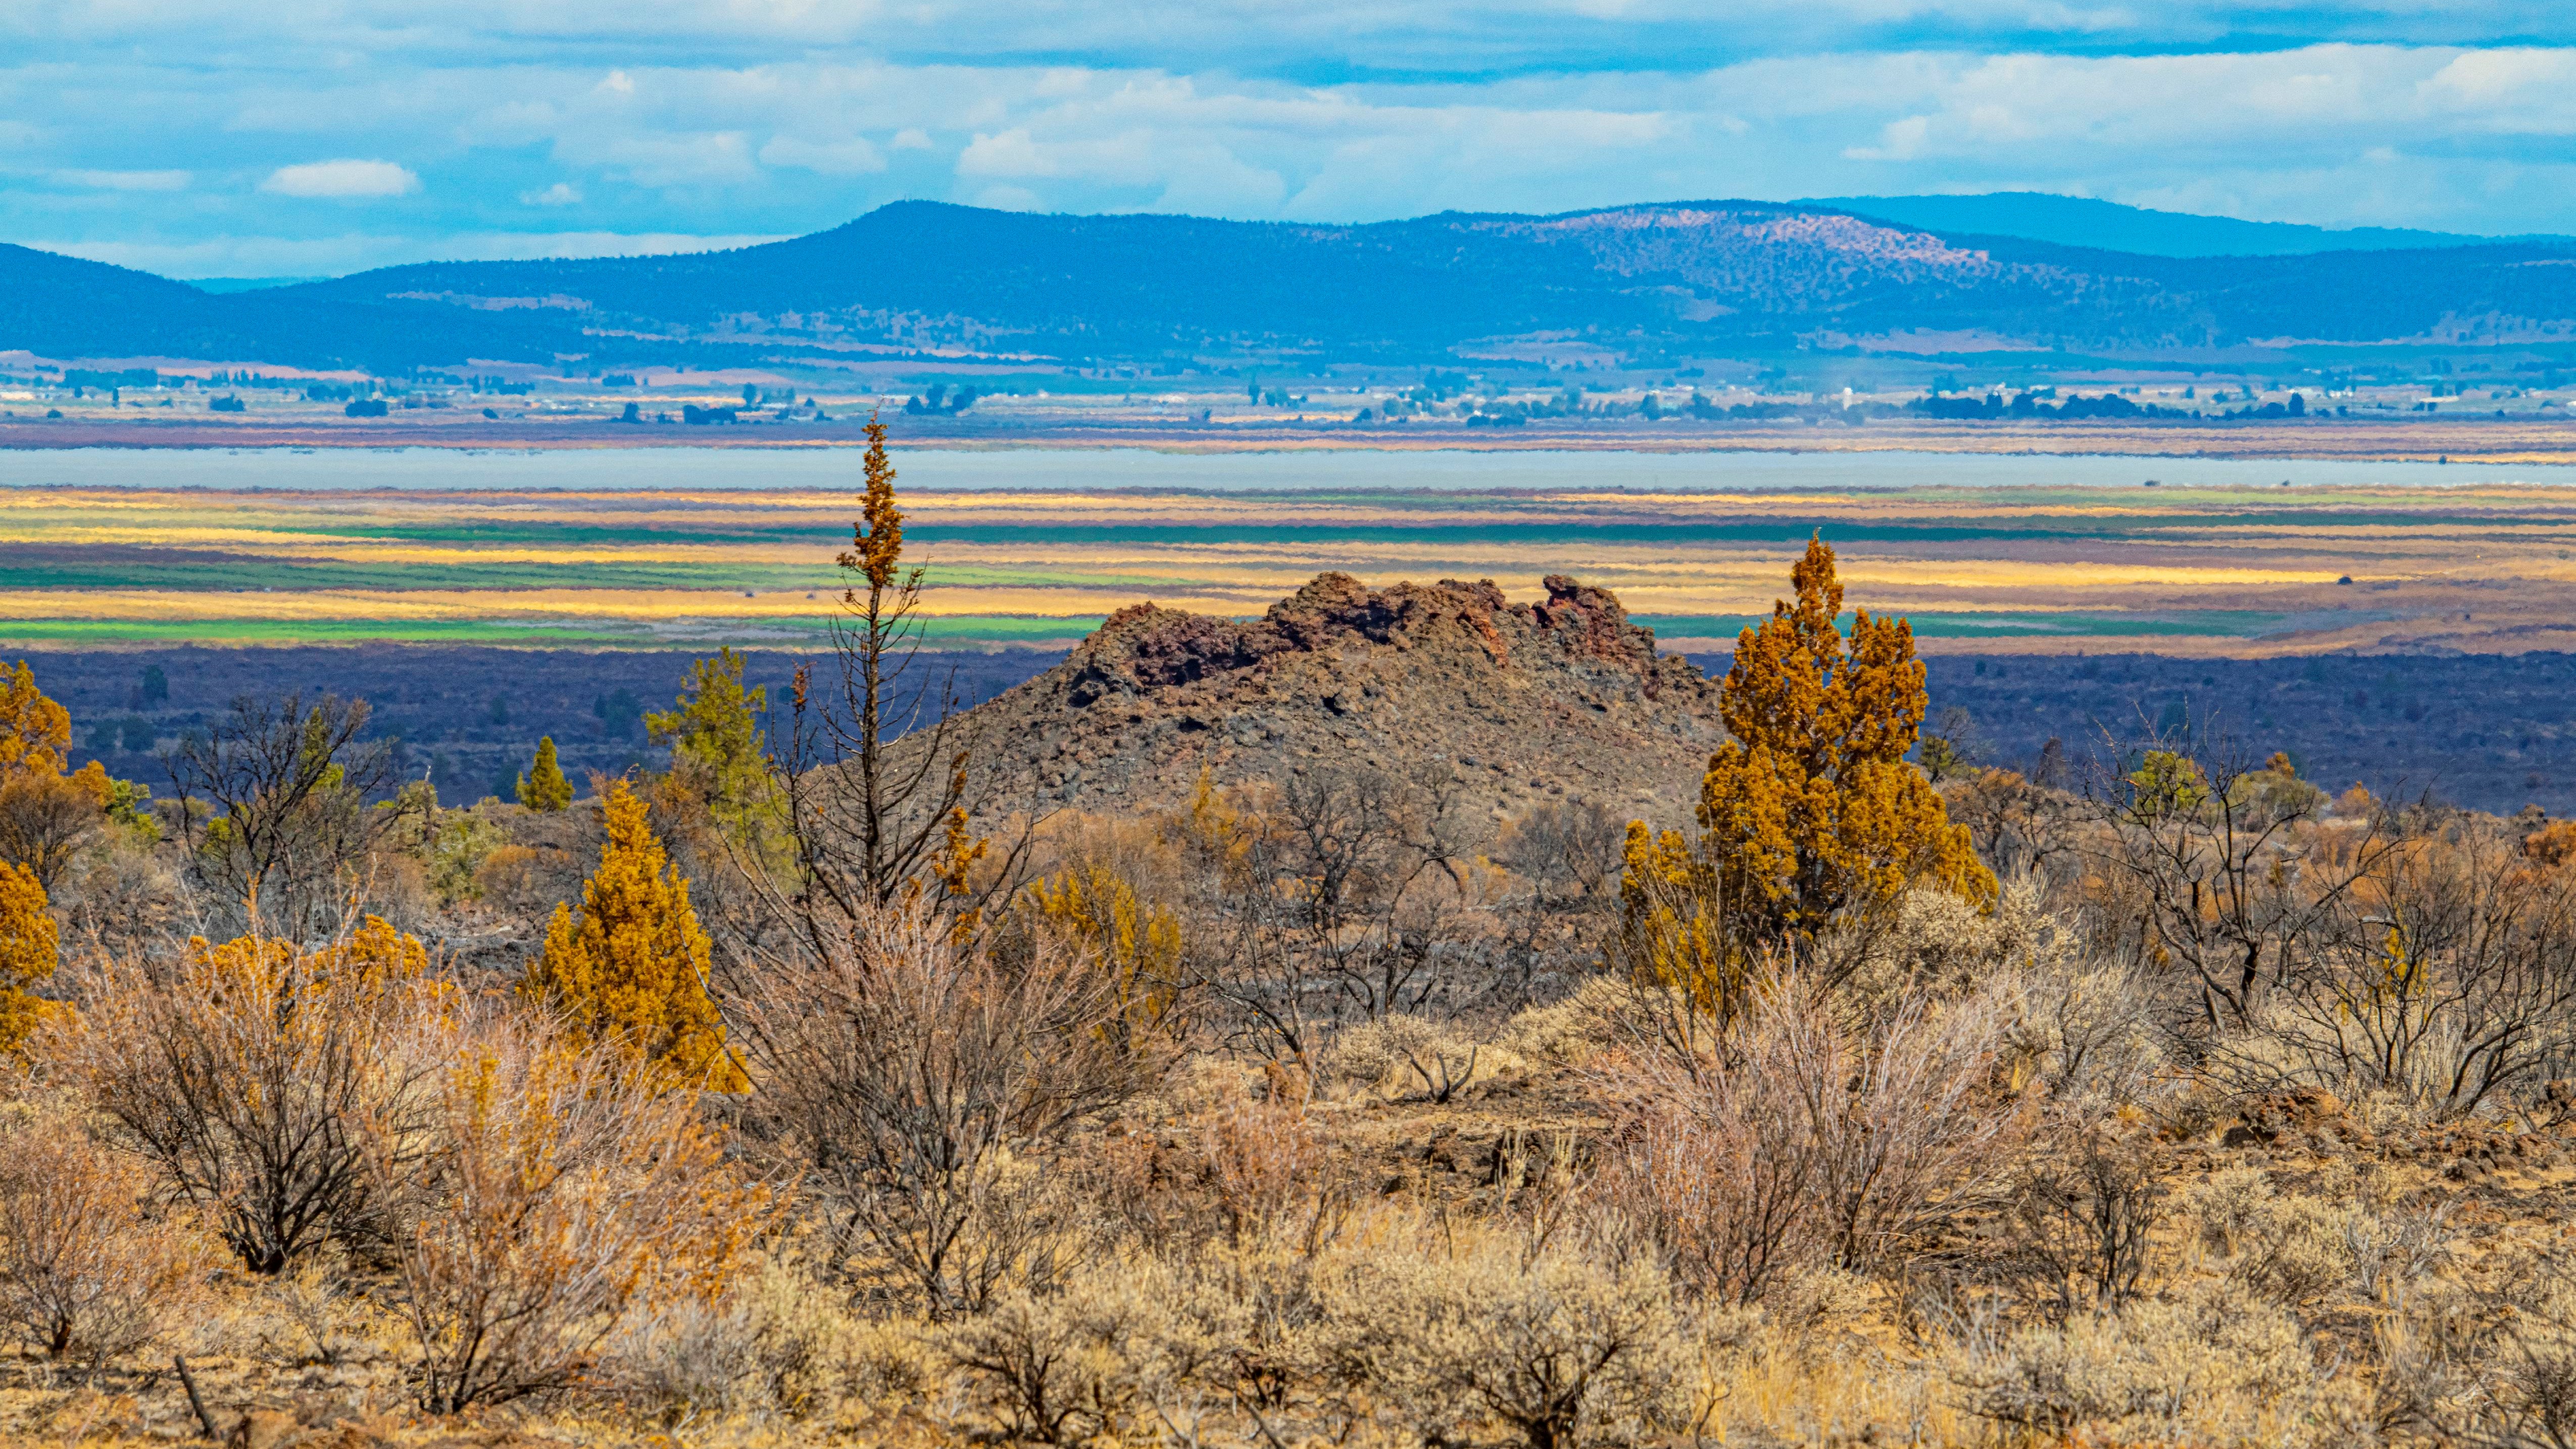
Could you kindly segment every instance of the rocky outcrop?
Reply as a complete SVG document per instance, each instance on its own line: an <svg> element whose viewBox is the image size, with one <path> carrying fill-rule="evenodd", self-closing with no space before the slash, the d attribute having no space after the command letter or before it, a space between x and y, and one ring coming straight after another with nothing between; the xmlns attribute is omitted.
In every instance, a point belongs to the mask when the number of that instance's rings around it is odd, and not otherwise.
<svg viewBox="0 0 2576 1449"><path fill-rule="evenodd" d="M978 767L997 801L1076 803L1087 809L1146 808L1184 798L1203 768L1222 784L1284 776L1332 759L1410 770L1441 763L1502 812L1545 799L1592 799L1622 812L1678 819L1688 813L1708 754L1720 739L1713 684L1684 659L1659 655L1651 630L1631 624L1614 593L1560 576L1546 579L1543 600L1515 605L1489 580L1369 589L1347 574L1325 573L1254 620L1224 620L1144 603L1118 612L1056 668L972 712Z"/></svg>

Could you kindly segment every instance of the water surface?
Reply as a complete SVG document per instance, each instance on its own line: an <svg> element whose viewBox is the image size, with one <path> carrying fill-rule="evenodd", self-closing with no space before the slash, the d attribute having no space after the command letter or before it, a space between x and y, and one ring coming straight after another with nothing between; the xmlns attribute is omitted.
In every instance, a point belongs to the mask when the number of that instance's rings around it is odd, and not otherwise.
<svg viewBox="0 0 2576 1449"><path fill-rule="evenodd" d="M2171 486L2562 484L2576 482L2576 468L2549 465L1904 452L1300 451L1192 454L1133 449L897 450L903 484L917 489L1158 489L1272 491L1411 489L1448 490L1600 488L1691 491L2030 486L2138 487L2149 479ZM612 449L91 449L0 451L0 485L301 490L595 490L856 488L860 474L856 448L780 449L657 447Z"/></svg>

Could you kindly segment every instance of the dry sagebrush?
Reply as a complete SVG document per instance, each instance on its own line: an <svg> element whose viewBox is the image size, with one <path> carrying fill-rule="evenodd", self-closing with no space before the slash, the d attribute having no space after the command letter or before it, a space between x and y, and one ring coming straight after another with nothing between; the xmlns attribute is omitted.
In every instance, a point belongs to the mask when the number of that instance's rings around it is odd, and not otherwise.
<svg viewBox="0 0 2576 1449"><path fill-rule="evenodd" d="M1751 1304L1779 1274L1814 1263L1867 1269L1970 1197L1978 1182L2000 1172L2022 1123L2013 1105L1985 1095L2007 1020L2003 1003L1986 996L1941 1005L1913 995L1876 1014L1853 1018L1809 985L1793 978L1757 994L1738 1025L1705 1054L1653 1053L1622 1059L1599 1076L1604 1091L1628 1102L1605 1172L1604 1189L1623 1211L1647 1228L1687 1283L1719 1299Z"/></svg>
<svg viewBox="0 0 2576 1449"><path fill-rule="evenodd" d="M0 1321L36 1353L92 1371L152 1341L162 1326L188 1310L203 1264L203 1246L189 1226L155 1210L150 1200L153 1181L142 1163L100 1145L59 1104L23 1104L0 1131Z"/></svg>
<svg viewBox="0 0 2576 1449"><path fill-rule="evenodd" d="M693 1095L667 1089L647 1068L615 1054L588 1050L544 1017L496 1012L470 1018L453 1032L418 1117L366 1120L360 1141L372 1191L385 1212L402 1314L417 1338L421 1403L441 1414L579 1383L622 1318L716 1296L744 1244L766 1229L776 1213L770 1193L726 1162L718 1137L698 1119Z"/></svg>
<svg viewBox="0 0 2576 1449"><path fill-rule="evenodd" d="M111 958L89 983L80 1012L45 1049L80 1085L120 1142L152 1163L169 1189L208 1212L220 1236L249 1270L272 1275L331 1238L371 1235L378 1204L362 1161L359 1124L403 1122L423 1105L449 986L429 976L420 944L371 917L363 930L318 951L255 935L215 946L198 939L169 980L134 958Z"/></svg>
<svg viewBox="0 0 2576 1449"><path fill-rule="evenodd" d="M928 902L914 899L854 911L845 930L767 969L759 996L740 1003L738 1044L756 1079L749 1112L756 1129L839 1219L842 1246L858 1238L893 1273L891 1288L936 1314L978 1307L1012 1267L1024 1236L1008 1221L1030 1210L1012 1144L1044 1140L1136 1090L1158 1064L1129 1045L1117 976L1097 956L1039 936L1009 956L966 939Z"/></svg>

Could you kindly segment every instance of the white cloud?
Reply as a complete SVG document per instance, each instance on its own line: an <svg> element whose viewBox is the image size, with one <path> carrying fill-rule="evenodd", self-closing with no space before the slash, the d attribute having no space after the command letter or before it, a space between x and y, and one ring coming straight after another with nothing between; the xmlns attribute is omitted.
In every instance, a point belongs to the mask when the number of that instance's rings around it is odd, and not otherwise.
<svg viewBox="0 0 2576 1449"><path fill-rule="evenodd" d="M956 165L957 174L964 176L1050 177L1062 174L1062 162L1036 144L1027 128L1022 127L994 136L976 135L961 154Z"/></svg>
<svg viewBox="0 0 2576 1449"><path fill-rule="evenodd" d="M139 191L160 192L185 190L191 182L192 173L185 170L76 170L55 171L51 177L57 184L95 190L131 192Z"/></svg>
<svg viewBox="0 0 2576 1449"><path fill-rule="evenodd" d="M2524 47L2461 53L2422 85L2426 93L2441 93L2442 102L2464 105L2495 105L2519 101L2535 89L2564 96L2576 78L2576 55L2562 50L2544 50Z"/></svg>
<svg viewBox="0 0 2576 1449"><path fill-rule="evenodd" d="M864 138L856 137L820 142L778 135L765 144L758 153L759 162L769 166L798 168L830 176L854 176L884 171L887 163L882 151Z"/></svg>
<svg viewBox="0 0 2576 1449"><path fill-rule="evenodd" d="M2139 20L2108 0L1817 0L1851 44L1701 55L1683 43L1704 14L1729 8L1751 32L1810 23L1786 0L1707 8L1696 0L1498 0L1493 6L1209 3L996 8L998 0L690 0L634 0L636 12L541 12L515 0L460 0L431 14L368 0L275 0L303 34L333 34L329 53L278 38L259 63L211 68L173 46L123 35L105 0L48 0L47 7L0 7L0 37L34 37L0 64L0 113L43 122L0 121L0 237L50 236L98 246L250 237L407 257L447 236L461 247L522 207L572 206L612 236L804 233L905 196L1059 211L1176 211L1284 220L1368 220L1448 209L1558 211L1644 200L2033 189L2271 219L2498 231L2576 230L2576 48L2329 43L2277 49L2055 54L2028 39L2065 29L2109 36L2227 19L2196 0ZM1454 74L1348 79L1360 41L1408 26L1442 29ZM1176 37L1157 54L1087 65L957 61L977 47L1033 52L1152 24ZM347 214L305 198L407 195L403 236L343 239ZM1324 82L1261 64L1187 64L1187 47L1229 28L1249 63L1285 46L1322 68ZM1509 33L1545 19L1566 41L1559 62L1515 70ZM1582 50L1585 24L1681 37L1610 57ZM2013 35L2016 45L1896 43L1934 21ZM2469 0L2386 0L2388 20L2469 16ZM943 33L949 59L911 63L892 39L909 28ZM2313 21L2285 0L2247 0L2263 24ZM182 20L219 0L163 0ZM360 264L288 262L278 270L303 274ZM373 160L307 161L325 147Z"/></svg>
<svg viewBox="0 0 2576 1449"><path fill-rule="evenodd" d="M373 198L405 195L420 189L419 177L409 169L388 161L345 159L285 166L275 170L260 187L264 191L301 198Z"/></svg>
<svg viewBox="0 0 2576 1449"><path fill-rule="evenodd" d="M740 131L699 132L604 128L584 125L556 138L556 159L575 165L599 166L636 185L654 188L696 187L746 182L758 173L746 136Z"/></svg>
<svg viewBox="0 0 2576 1449"><path fill-rule="evenodd" d="M1897 161L1908 160L1919 154L1930 128L1930 117L1917 115L1890 122L1883 126L1879 145L1846 148L1842 154L1849 159L1873 161Z"/></svg>
<svg viewBox="0 0 2576 1449"><path fill-rule="evenodd" d="M363 233L301 239L252 236L224 236L180 244L29 240L30 247L148 271L175 278L316 276L338 275L374 267L437 260L521 260L599 256L666 255L730 249L784 239L776 235L637 234L583 231L547 233L470 232L438 237Z"/></svg>

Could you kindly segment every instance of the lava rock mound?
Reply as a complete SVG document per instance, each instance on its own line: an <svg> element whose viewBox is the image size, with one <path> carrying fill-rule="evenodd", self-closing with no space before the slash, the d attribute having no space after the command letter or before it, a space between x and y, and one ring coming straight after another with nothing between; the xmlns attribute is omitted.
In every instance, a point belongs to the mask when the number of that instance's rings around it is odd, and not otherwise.
<svg viewBox="0 0 2576 1449"><path fill-rule="evenodd" d="M1236 621L1143 604L1118 611L1056 668L974 709L967 717L986 799L997 809L1072 803L1091 811L1150 810L1184 801L1204 768L1222 786L1277 779L1334 761L1408 772L1444 765L1498 814L1546 801L1594 801L1613 811L1673 822L1688 817L1709 754L1722 739L1714 684L1685 659L1658 655L1651 630L1632 624L1612 592L1550 576L1543 601L1513 605L1491 581L1406 584L1374 592L1346 573L1324 573L1255 621Z"/></svg>

